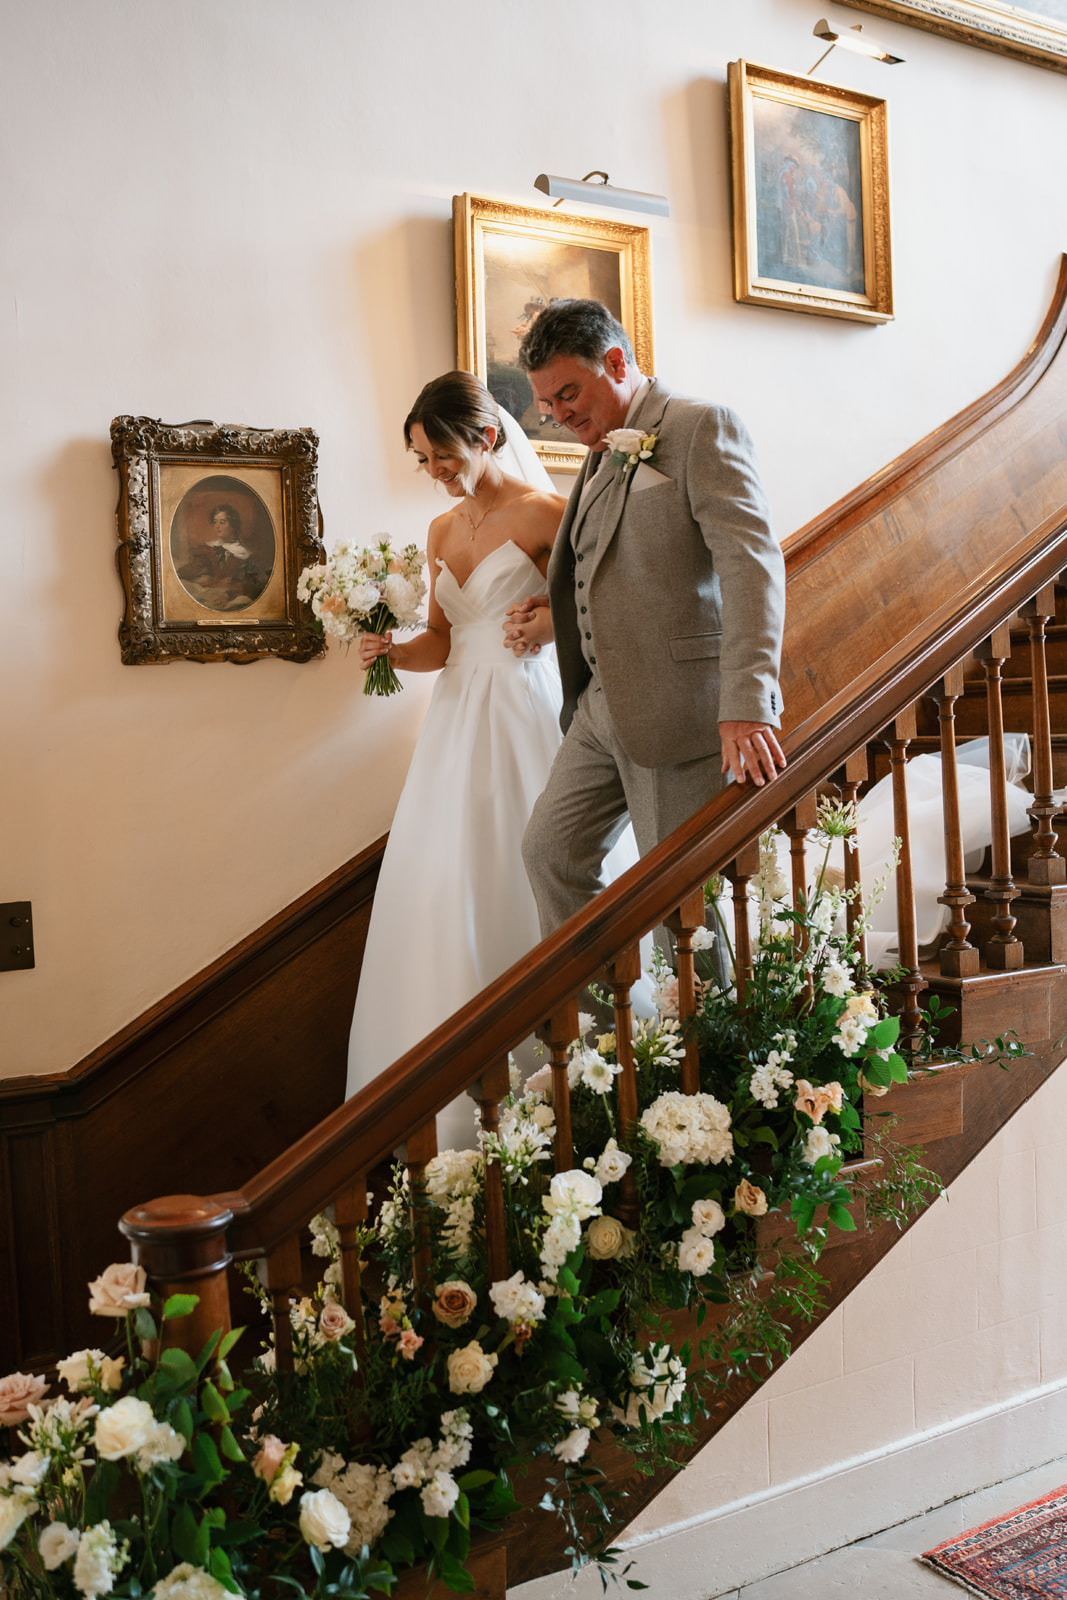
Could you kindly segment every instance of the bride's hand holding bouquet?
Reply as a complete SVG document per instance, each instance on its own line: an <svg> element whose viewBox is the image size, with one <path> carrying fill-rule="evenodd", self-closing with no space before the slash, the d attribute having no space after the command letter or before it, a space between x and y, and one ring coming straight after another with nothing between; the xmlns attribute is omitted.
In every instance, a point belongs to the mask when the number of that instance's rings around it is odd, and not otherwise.
<svg viewBox="0 0 1067 1600"><path fill-rule="evenodd" d="M337 547L324 564L303 569L297 584L298 599L309 601L316 619L324 634L348 644L358 637L361 663L366 669L364 694L392 695L403 687L388 657L392 628L413 629L421 626L420 608L426 594L425 557L413 543L394 556L388 536L382 536L376 545L361 548L347 542Z"/></svg>

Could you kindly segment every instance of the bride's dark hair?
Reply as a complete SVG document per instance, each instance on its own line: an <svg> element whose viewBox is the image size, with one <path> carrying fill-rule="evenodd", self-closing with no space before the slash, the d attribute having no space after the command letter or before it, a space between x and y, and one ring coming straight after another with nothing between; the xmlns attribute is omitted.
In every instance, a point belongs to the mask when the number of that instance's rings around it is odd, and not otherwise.
<svg viewBox="0 0 1067 1600"><path fill-rule="evenodd" d="M416 423L421 426L430 444L454 455L466 465L461 478L468 493L473 487L470 470L474 450L486 443L485 430L491 426L497 431L492 451L499 451L505 443L504 429L495 400L481 381L468 371L452 371L432 380L422 389L404 423L404 434L408 449L413 448L411 430Z"/></svg>

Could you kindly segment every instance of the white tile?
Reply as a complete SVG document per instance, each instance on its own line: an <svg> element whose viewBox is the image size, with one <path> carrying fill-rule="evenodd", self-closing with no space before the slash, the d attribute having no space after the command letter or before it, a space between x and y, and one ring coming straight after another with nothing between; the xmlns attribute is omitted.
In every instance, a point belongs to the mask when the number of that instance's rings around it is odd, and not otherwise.
<svg viewBox="0 0 1067 1600"><path fill-rule="evenodd" d="M850 1600L954 1600L959 1600L960 1591L957 1585L924 1565L909 1553L871 1548L863 1543L830 1553L818 1560L744 1587L740 1592L740 1600L831 1600L835 1597L846 1597Z"/></svg>
<svg viewBox="0 0 1067 1600"><path fill-rule="evenodd" d="M1036 1151L1026 1150L1013 1153L1006 1153L997 1177L997 1191L1001 1237L1006 1239L1037 1230L1038 1222L1036 1183Z"/></svg>
<svg viewBox="0 0 1067 1600"><path fill-rule="evenodd" d="M922 1431L1036 1388L1041 1382L1040 1319L1033 1313L942 1345L918 1351L915 1356L915 1425Z"/></svg>
<svg viewBox="0 0 1067 1600"><path fill-rule="evenodd" d="M960 1338L979 1327L975 1252L969 1251L949 1257L917 1262L905 1273L889 1276L870 1275L844 1302L844 1371L854 1372L905 1356L923 1348Z"/></svg>
<svg viewBox="0 0 1067 1600"><path fill-rule="evenodd" d="M914 1432L913 1362L908 1358L844 1376L840 1379L781 1396L768 1403L771 1483L783 1483L823 1470L852 1457L892 1443Z"/></svg>
<svg viewBox="0 0 1067 1600"><path fill-rule="evenodd" d="M1042 1311L1039 1318L1040 1328L1041 1379L1042 1384L1054 1382L1067 1378L1067 1304L1061 1302Z"/></svg>
<svg viewBox="0 0 1067 1600"><path fill-rule="evenodd" d="M1067 1164L1061 1142L1041 1147L1035 1151L1037 1212L1039 1226L1044 1227L1067 1222Z"/></svg>
<svg viewBox="0 0 1067 1600"><path fill-rule="evenodd" d="M694 1516L708 1515L723 1506L768 1488L770 1482L768 1444L767 1406L761 1395L737 1412L624 1532L625 1541L661 1529L667 1529Z"/></svg>
<svg viewBox="0 0 1067 1600"><path fill-rule="evenodd" d="M979 1326L986 1327L1036 1311L1049 1309L1062 1301L1067 1283L1067 1226L1056 1225L991 1246L981 1246L977 1252L977 1270L979 1301Z"/></svg>
<svg viewBox="0 0 1067 1600"><path fill-rule="evenodd" d="M995 1242L1001 1235L997 1183L998 1161L979 1157L955 1181L921 1216L911 1231L913 1261L917 1262L939 1260L980 1244Z"/></svg>

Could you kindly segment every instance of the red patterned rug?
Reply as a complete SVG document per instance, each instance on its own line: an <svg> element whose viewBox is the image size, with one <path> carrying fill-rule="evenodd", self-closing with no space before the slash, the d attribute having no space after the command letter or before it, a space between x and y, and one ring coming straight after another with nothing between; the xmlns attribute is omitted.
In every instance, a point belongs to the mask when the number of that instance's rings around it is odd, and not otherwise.
<svg viewBox="0 0 1067 1600"><path fill-rule="evenodd" d="M1067 1595L1067 1486L1006 1515L987 1523L922 1554L922 1560L973 1593L994 1600L1059 1600Z"/></svg>

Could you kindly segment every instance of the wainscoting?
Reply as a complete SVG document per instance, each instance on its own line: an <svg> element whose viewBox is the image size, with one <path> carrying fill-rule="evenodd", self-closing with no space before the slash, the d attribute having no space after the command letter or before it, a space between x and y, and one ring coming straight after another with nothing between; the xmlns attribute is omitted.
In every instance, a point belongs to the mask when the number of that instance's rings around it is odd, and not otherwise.
<svg viewBox="0 0 1067 1600"><path fill-rule="evenodd" d="M199 1193L239 1186L328 1114L343 1098L348 1030L384 841L383 837L66 1072L0 1080L0 1371L40 1369L77 1347L101 1344L101 1320L89 1316L83 1284L126 1251L115 1224L128 1207L165 1192Z"/></svg>

